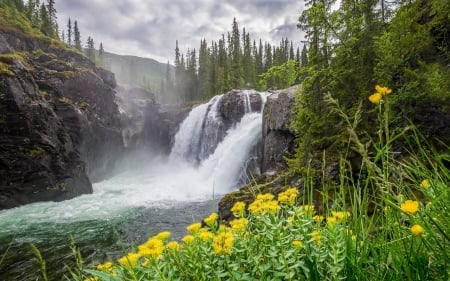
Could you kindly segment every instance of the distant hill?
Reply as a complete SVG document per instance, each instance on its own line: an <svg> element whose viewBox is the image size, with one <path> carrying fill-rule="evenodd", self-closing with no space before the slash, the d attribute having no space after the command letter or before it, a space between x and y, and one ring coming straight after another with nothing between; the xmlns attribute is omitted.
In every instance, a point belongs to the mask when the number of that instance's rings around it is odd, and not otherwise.
<svg viewBox="0 0 450 281"><path fill-rule="evenodd" d="M111 71L116 75L116 79L119 84L128 85L139 86L144 88L155 94L156 98L160 101L161 97L161 83L166 80L167 63L161 63L153 59L126 55L119 55L107 52L105 52L103 60L99 64L103 67ZM170 64L169 69L172 77L174 74L174 67Z"/></svg>

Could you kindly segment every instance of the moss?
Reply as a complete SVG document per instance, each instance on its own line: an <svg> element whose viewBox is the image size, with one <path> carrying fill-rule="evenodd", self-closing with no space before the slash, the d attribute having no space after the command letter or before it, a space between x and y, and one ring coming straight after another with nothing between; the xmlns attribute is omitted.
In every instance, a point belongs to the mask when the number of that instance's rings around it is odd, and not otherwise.
<svg viewBox="0 0 450 281"><path fill-rule="evenodd" d="M28 156L35 160L39 159L43 156L44 152L45 152L43 148L39 147L35 147L35 148L29 150L27 154L28 154Z"/></svg>
<svg viewBox="0 0 450 281"><path fill-rule="evenodd" d="M80 102L78 105L78 107L82 110L86 110L90 105L88 103L83 101L84 102Z"/></svg>
<svg viewBox="0 0 450 281"><path fill-rule="evenodd" d="M57 99L59 100L58 101L62 103L68 104L72 102L71 101L69 98L65 97L61 97Z"/></svg>
<svg viewBox="0 0 450 281"><path fill-rule="evenodd" d="M40 31L32 26L29 20L21 13L16 10L9 7L5 7L0 9L0 28L5 29L16 32L22 32L31 35L41 35Z"/></svg>
<svg viewBox="0 0 450 281"><path fill-rule="evenodd" d="M16 76L15 75L15 74L11 69L11 65L7 63L5 63L1 61L0 62L0 75Z"/></svg>
<svg viewBox="0 0 450 281"><path fill-rule="evenodd" d="M59 71L54 74L55 76L61 79L71 79L76 77L80 74L76 71Z"/></svg>

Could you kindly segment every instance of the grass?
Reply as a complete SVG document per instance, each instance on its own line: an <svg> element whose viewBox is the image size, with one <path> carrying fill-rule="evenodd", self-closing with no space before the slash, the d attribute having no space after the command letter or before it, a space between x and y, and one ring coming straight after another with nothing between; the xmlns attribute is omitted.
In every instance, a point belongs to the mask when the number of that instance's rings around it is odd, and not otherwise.
<svg viewBox="0 0 450 281"><path fill-rule="evenodd" d="M163 231L151 237L144 243L131 248L119 259L106 261L95 266L84 266L80 255L76 255L78 260L77 267L67 279L76 281L163 280L449 280L450 276L450 204L450 155L435 152L425 145L418 131L411 126L408 130L396 132L390 128L388 94L386 90L379 89L380 96L370 98L378 115L378 125L374 139L364 145L358 135L358 121L363 112L359 109L352 118L345 114L336 100L329 96L327 100L337 114L347 123L349 135L348 150L355 150L362 156L360 171L351 173L350 165L343 157L340 167L340 182L332 186L325 184L320 191L314 190L312 178L305 180L306 185L301 193L297 187L288 187L280 194L260 193L250 205L239 200L231 210L235 219L225 223L214 213L202 220L186 227L187 232L181 241L170 240L170 232ZM407 135L410 141L409 154L399 159L392 149L394 140ZM313 192L321 195L322 201L313 205Z"/></svg>

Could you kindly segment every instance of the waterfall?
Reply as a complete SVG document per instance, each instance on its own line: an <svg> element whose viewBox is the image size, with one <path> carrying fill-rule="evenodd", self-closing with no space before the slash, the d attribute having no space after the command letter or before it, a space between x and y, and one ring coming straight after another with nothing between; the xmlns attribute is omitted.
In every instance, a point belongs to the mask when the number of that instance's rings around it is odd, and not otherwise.
<svg viewBox="0 0 450 281"><path fill-rule="evenodd" d="M209 155L210 151L215 147L220 139L219 131L218 128L221 128L222 124L217 115L218 113L217 109L222 95L219 95L214 97L207 103L199 105L193 108L181 125L179 130L175 136L175 142L169 158L174 161L179 161L180 158L197 164L202 160Z"/></svg>
<svg viewBox="0 0 450 281"><path fill-rule="evenodd" d="M171 231L179 238L184 235L186 223L192 220L200 220L210 213L217 205L217 201L211 201L236 188L246 169L246 165L262 136L262 113L252 111L256 109L250 105L255 92L242 91L236 104L241 118L226 126L220 111L220 102L226 96L216 96L206 103L193 108L186 119L182 123L176 136L173 148L169 157L152 154L146 151L139 151L127 161L122 170L109 179L93 184L94 192L61 202L42 202L25 205L14 209L0 211L0 253L5 253L9 244L13 242L5 263L9 266L5 272L0 270L0 280L35 280L36 273L32 255L29 250L29 243L36 244L43 253L53 253L46 257L49 271L56 281L64 273L60 263L71 263L73 259L67 238L72 235L81 250L93 253L85 258L88 263L108 256L119 257L123 254L122 242L117 242L117 229L126 238L135 237L124 241L130 245L146 241L149 234L166 229ZM268 93L260 93L263 106Z"/></svg>
<svg viewBox="0 0 450 281"><path fill-rule="evenodd" d="M245 172L248 159L252 158L251 151L261 139L262 135L262 112L268 93L260 93L250 90L244 90L238 94L243 101L244 109L243 107L244 116L239 120L235 120L235 124L224 132L225 126L218 110L219 105L223 96L217 96L213 98L207 103L199 105L192 109L188 116L182 123L178 132L175 137L175 142L169 159L173 162L183 161L195 164L201 177L209 186L214 187L215 191L224 193L228 191L239 184L239 180ZM262 106L260 112L253 112L251 102L251 94L259 94Z"/></svg>

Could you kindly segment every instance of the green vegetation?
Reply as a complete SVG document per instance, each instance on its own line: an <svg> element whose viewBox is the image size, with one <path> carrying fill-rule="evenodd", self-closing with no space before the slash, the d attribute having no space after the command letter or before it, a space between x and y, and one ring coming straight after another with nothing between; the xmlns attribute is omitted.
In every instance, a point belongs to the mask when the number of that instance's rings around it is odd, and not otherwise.
<svg viewBox="0 0 450 281"><path fill-rule="evenodd" d="M345 112L356 112L360 106L367 109L369 105L367 93L372 92L376 84L390 85L396 93L390 100L393 110L389 112L394 123L394 128L399 131L408 126L414 115L424 107L437 107L437 112L443 111L450 102L450 92L448 64L450 63L449 42L450 20L447 12L450 7L449 1L403 1L396 5L383 5L381 12L377 1L342 1L340 9L332 10L334 0L306 1L306 7L299 19L299 27L306 32L307 44L307 64L300 67L299 72L302 86L297 97L293 127L298 135L296 155L289 160L291 172L305 175L308 162L316 167L320 166L323 151L327 151L327 157L337 159L342 156L346 148L344 144L347 138L345 126L331 111L325 100L327 94L338 100ZM369 132L376 120L375 111L370 111L361 118L359 126ZM368 142L368 136L363 136L362 143ZM402 147L403 139L394 145ZM316 168L313 172L320 173Z"/></svg>
<svg viewBox="0 0 450 281"><path fill-rule="evenodd" d="M234 18L232 25L232 31L225 35L217 42L213 42L208 46L205 39L201 40L198 55L195 49L187 51L185 55L180 52L177 40L175 51L175 81L164 80L165 87L173 90L177 93L179 101L184 102L195 100L204 100L232 89L245 88L254 88L264 90L268 88L282 88L293 85L297 80L297 76L292 80L290 71L300 66L300 48L295 54L293 43L286 38L282 39L279 46L273 46L269 43L259 40L259 45L255 40L251 40L250 35L244 27L241 34L238 24ZM258 83L259 76L263 74L263 82ZM282 75L276 74L286 67ZM272 66L279 66L279 68L270 70ZM289 78L283 76L288 73Z"/></svg>
<svg viewBox="0 0 450 281"><path fill-rule="evenodd" d="M393 99L396 94L390 88L377 86L376 93L368 96L380 122L378 127L371 129L376 132L370 146L362 144L356 126L365 113L361 108L351 117L346 114L339 103L328 94L326 102L345 124L350 136L347 151L356 150L363 158L360 174L352 174L349 162L342 158L338 185L323 184L319 202L314 200L315 186L312 178L308 178L304 187L305 193L300 196L298 188L290 187L275 195L268 193L255 195L254 201L249 204L239 201L230 209L235 218L229 222L221 222L217 214L213 213L202 221L190 225L182 241L169 241L170 232L163 231L149 238L146 242L133 248L121 258L103 263L72 276L76 280L299 280L447 280L450 276L450 226L447 222L450 212L448 205L450 198L450 171L445 164L450 159L450 155L431 152L421 145L420 134L412 127L413 141L419 148L409 154L405 161L396 160L391 144L399 135L392 133L391 127L389 99Z"/></svg>
<svg viewBox="0 0 450 281"><path fill-rule="evenodd" d="M35 147L35 148L29 150L28 152L28 156L36 160L41 158L45 152L43 148L39 147Z"/></svg>

